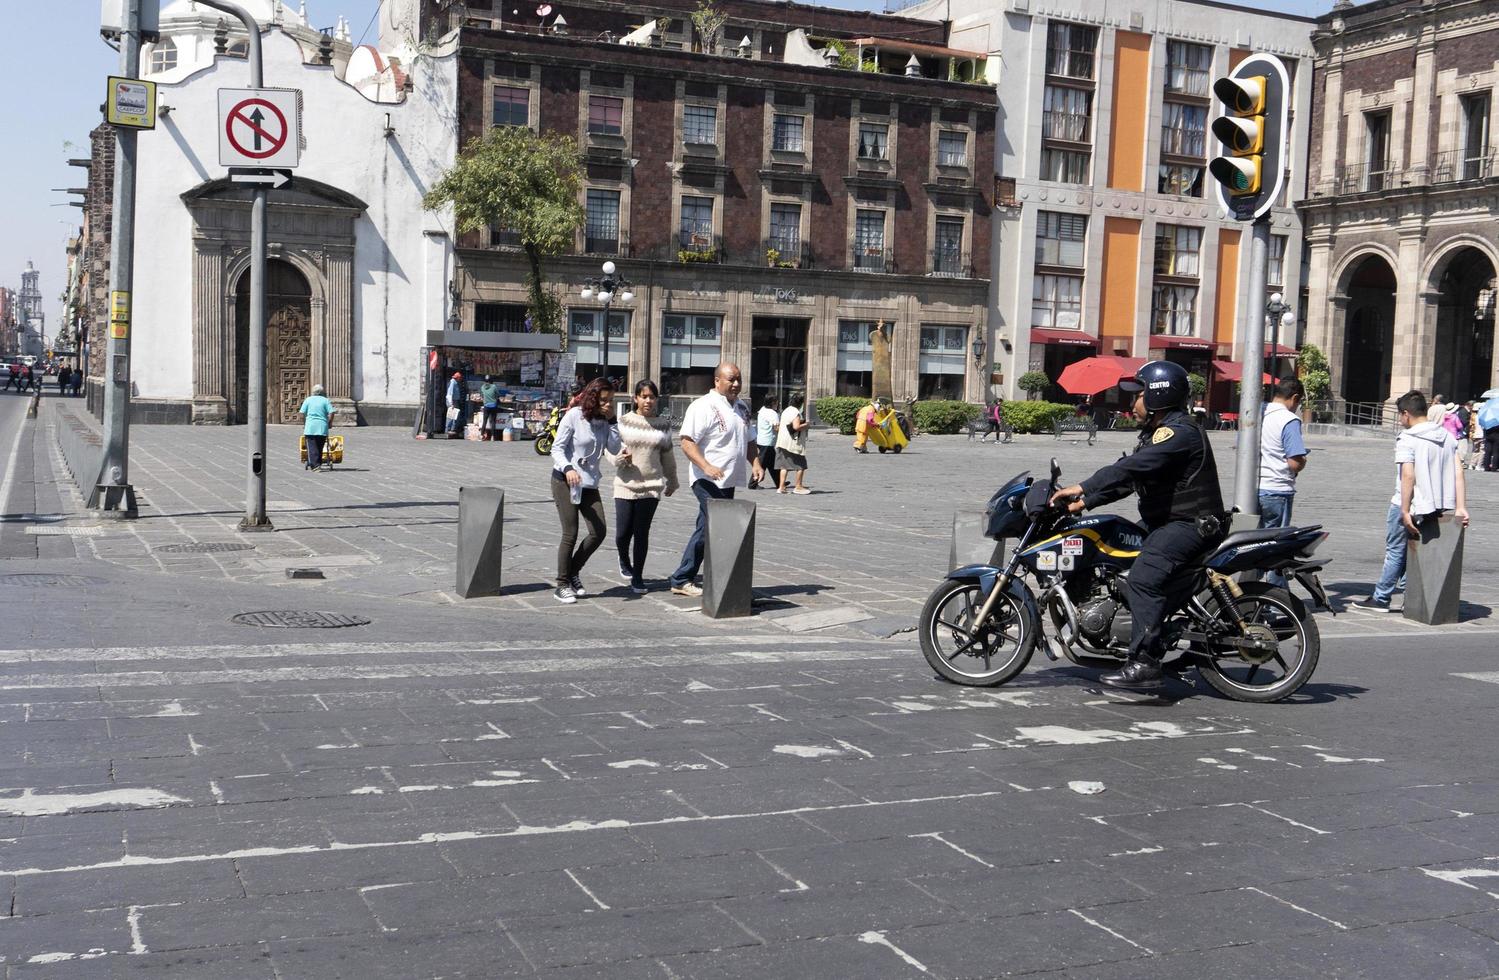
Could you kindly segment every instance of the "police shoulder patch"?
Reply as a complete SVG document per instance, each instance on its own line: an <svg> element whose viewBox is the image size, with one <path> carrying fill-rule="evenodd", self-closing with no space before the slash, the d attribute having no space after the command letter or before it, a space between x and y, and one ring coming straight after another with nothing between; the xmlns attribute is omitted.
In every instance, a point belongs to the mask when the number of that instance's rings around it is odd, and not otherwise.
<svg viewBox="0 0 1499 980"><path fill-rule="evenodd" d="M1175 434L1174 430L1167 426L1163 426L1155 431L1151 440L1152 444L1158 444L1163 443L1172 438Z"/></svg>

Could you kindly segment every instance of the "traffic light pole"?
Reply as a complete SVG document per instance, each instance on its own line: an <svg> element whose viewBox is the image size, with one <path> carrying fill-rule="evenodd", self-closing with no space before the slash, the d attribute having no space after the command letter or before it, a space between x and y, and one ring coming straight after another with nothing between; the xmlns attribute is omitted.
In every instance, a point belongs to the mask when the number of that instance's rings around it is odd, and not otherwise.
<svg viewBox="0 0 1499 980"><path fill-rule="evenodd" d="M1244 328L1241 335L1243 339L1241 390L1237 443L1234 504L1241 514L1253 516L1259 514L1258 489L1261 449L1261 420L1263 408L1264 315L1268 247L1270 234L1269 216L1256 218L1252 225L1248 298L1242 313Z"/></svg>
<svg viewBox="0 0 1499 980"><path fill-rule="evenodd" d="M265 314L266 232L268 188L258 184L253 191L250 236L250 293L249 300L247 421L249 465L247 475L245 513L237 528L242 531L274 531L266 512L266 333ZM251 88L260 88L264 85L261 43L258 24L244 8L229 0L197 0L203 4L233 15L241 21L248 35L248 54Z"/></svg>
<svg viewBox="0 0 1499 980"><path fill-rule="evenodd" d="M114 126L114 162L110 264L111 319L102 381L105 449L100 470L88 503L103 518L135 518L138 514L135 494L129 480L129 436L131 331L130 308L133 276L137 134L133 128ZM120 38L120 73L123 78L139 78L141 46L141 0L128 0L124 7Z"/></svg>

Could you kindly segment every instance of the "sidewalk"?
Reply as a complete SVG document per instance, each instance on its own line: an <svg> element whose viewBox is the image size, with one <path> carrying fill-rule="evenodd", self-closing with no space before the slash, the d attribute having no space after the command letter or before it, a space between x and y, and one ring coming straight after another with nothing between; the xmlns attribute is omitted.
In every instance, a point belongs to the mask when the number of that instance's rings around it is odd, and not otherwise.
<svg viewBox="0 0 1499 980"><path fill-rule="evenodd" d="M67 534L80 554L127 567L188 576L490 609L564 613L550 598L558 528L548 486L550 461L535 454L532 444L413 440L405 429L346 429L346 463L330 472L308 473L298 467L296 427L270 426L269 512L276 532L245 535L234 530L243 512L245 433L241 428L133 426L132 471L142 513L136 522L92 526L75 491L63 508L71 520L33 529L38 535ZM762 599L756 626L774 622L794 632L844 626L881 638L913 627L922 602L945 569L953 511L981 511L992 489L1022 469L1044 474L1050 455L1058 456L1068 477L1080 478L1133 445L1127 433L1104 433L1093 448L1046 436L1022 437L1008 447L972 442L963 437L921 437L902 456L855 455L848 439L822 434L810 442L808 482L815 493L800 497L759 490L741 494L757 504L755 586ZM1377 575L1383 542L1389 445L1336 440L1313 456L1296 501L1297 523L1323 523L1334 532L1323 553L1334 560L1324 576L1336 601L1356 598ZM611 491L603 488L611 535L583 574L591 596L565 614L648 621L694 613L696 602L669 594L663 578L676 564L695 517L695 501L685 490L663 503L653 527L649 595L633 596L616 574ZM504 595L463 601L454 592L458 486L495 485L506 490ZM1481 557L1493 553L1499 512L1499 480L1475 473L1469 495L1475 522L1468 539L1464 587L1465 621L1448 630L1499 629L1490 611L1499 601L1499 570ZM1356 612L1320 620L1325 634L1425 632L1399 617ZM1214 436L1222 479L1232 480L1232 432ZM285 572L289 567L321 569L326 580L291 582Z"/></svg>

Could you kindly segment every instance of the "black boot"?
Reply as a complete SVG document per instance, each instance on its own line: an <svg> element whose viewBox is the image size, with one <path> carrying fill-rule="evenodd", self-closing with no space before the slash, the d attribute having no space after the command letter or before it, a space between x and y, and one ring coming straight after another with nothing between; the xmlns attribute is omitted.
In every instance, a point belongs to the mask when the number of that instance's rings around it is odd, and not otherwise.
<svg viewBox="0 0 1499 980"><path fill-rule="evenodd" d="M1149 657L1140 657L1129 661L1123 668L1115 672L1102 675L1100 679L1101 683L1113 687L1135 690L1149 690L1163 687L1163 672L1158 661Z"/></svg>

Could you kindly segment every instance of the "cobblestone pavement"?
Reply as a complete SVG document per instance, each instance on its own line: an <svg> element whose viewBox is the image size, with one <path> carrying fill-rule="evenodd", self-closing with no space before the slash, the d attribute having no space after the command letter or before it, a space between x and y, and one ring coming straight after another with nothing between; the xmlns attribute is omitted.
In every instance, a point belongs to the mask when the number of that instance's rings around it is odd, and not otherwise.
<svg viewBox="0 0 1499 980"><path fill-rule="evenodd" d="M471 601L495 609L548 610L558 527L547 481L550 464L526 443L421 442L396 429L347 429L347 463L331 472L308 474L295 465L296 429L273 426L267 442L283 456L271 459L269 506L276 534L244 536L233 530L243 512L244 432L240 429L137 426L133 431L133 478L143 501L142 519L122 527L78 528L73 520L34 528L39 534L66 533L81 554L126 567L243 582L284 583L286 567L314 565L324 570L327 591L452 603L458 486L489 485L506 489L505 597ZM902 456L856 455L849 439L822 432L811 441L810 496L779 495L769 490L745 492L757 505L756 586L765 598L780 600L766 615L796 629L842 620L858 632L884 637L913 625L926 594L947 563L954 511L981 511L992 489L1022 469L1044 474L1050 456L1058 456L1068 477L1080 478L1133 445L1131 434L1105 432L1094 447L1048 437L1022 437L1008 447L953 437L922 437ZM1323 523L1334 532L1321 553L1334 559L1324 576L1338 608L1368 592L1382 562L1385 510L1393 480L1390 445L1382 440L1327 438L1316 444L1295 505L1297 523ZM658 590L642 600L630 595L614 572L612 537L584 574L601 599L591 605L606 616L651 620L682 607L666 593L663 578L675 565L695 517L695 500L685 492L664 502L655 522L651 568ZM1499 542L1499 476L1476 473L1469 494L1476 521L1467 541L1464 622L1443 632L1497 628L1489 612L1499 599L1499 566L1484 560ZM1397 616L1350 610L1324 627L1332 635L1427 632ZM1231 500L1232 432L1214 435L1226 497ZM253 547L209 554L180 553L184 545ZM1115 508L1134 516L1132 501Z"/></svg>
<svg viewBox="0 0 1499 980"><path fill-rule="evenodd" d="M0 604L13 627L0 636L0 956L8 978L652 977L666 979L742 977L1499 977L1499 783L1492 764L1495 684L1486 522L1498 484L1478 484L1467 581L1468 621L1436 630L1384 615L1321 617L1327 639L1317 678L1290 704L1235 705L1198 686L1145 702L1100 691L1091 672L1039 662L1003 689L966 689L934 682L909 636L878 636L911 615L945 561L950 512L1054 449L1042 440L1001 448L930 438L901 458L851 457L843 440L814 440L811 498L761 494L756 582L798 606L717 624L660 599L605 594L568 608L539 604L555 520L541 493L546 465L526 447L412 443L396 432L350 432L350 471L308 476L272 470L278 533L253 536L254 551L176 557L160 545L234 540L240 430L137 429L136 480L149 507L140 522L90 533L36 534L41 528L82 528L41 426L25 424L0 499ZM1375 567L1388 445L1337 442L1306 472L1304 518L1337 518L1332 578L1349 594ZM457 483L501 484L511 490L505 598L463 602L449 596ZM231 626L233 612L317 608L371 619L337 631ZM685 535L686 500L663 507L660 568ZM811 631L775 618L852 610L870 619ZM1119 446L1066 448L1069 474L1110 458ZM274 559L329 568L326 582L289 582Z"/></svg>

